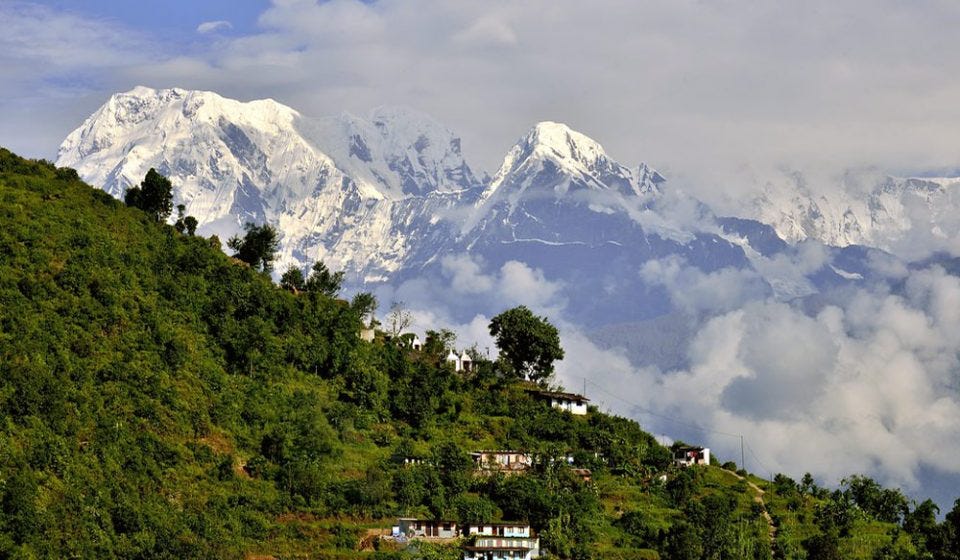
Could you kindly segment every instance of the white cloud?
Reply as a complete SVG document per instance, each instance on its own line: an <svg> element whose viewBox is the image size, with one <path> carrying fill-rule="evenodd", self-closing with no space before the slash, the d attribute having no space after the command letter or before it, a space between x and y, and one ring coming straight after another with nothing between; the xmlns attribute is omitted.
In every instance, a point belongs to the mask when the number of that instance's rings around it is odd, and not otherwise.
<svg viewBox="0 0 960 560"><path fill-rule="evenodd" d="M935 269L912 273L901 295L859 289L839 305L826 306L814 317L788 304L767 300L754 301L707 319L688 348L689 368L661 373L653 368L631 368L619 354L597 349L586 342L573 347L574 370L562 370L570 379L583 366L598 383L626 399L663 416L652 416L633 410L649 429L701 439L728 459L739 456L738 440L715 433L742 433L766 466L751 461L753 470L768 468L797 476L807 471L832 484L845 475L863 472L922 494L921 469L946 472L960 480L956 451L960 436L960 310L960 279ZM704 426L714 432L689 430L690 424ZM583 364L604 364L591 369ZM680 421L664 421L663 415Z"/></svg>
<svg viewBox="0 0 960 560"><path fill-rule="evenodd" d="M554 301L559 296L560 284L546 279L542 271L532 268L521 262L515 261L508 261L501 268L497 288L498 292L497 296L501 301L538 308L546 307L554 303L563 303Z"/></svg>
<svg viewBox="0 0 960 560"><path fill-rule="evenodd" d="M671 2L609 0L586 4L546 2L439 3L422 0L367 2L336 0L329 2L277 1L261 15L259 33L196 47L188 56L199 64L165 68L153 85L211 88L241 99L272 96L310 114L326 114L344 109L362 112L375 105L403 103L429 112L464 134L465 150L490 171L512 143L533 121L559 119L602 141L613 157L631 165L643 160L668 171L675 184L699 185L704 192L746 188L736 170L744 164L846 167L869 163L892 169L955 165L954 132L960 125L960 115L953 108L960 89L960 54L946 42L960 20L960 6L947 2L905 4L896 0L837 2L820 0L784 7L737 0L716 4L687 0ZM65 71L72 71L74 58L112 60L142 51L118 47L113 40L80 40L89 21L73 18L78 25L33 35L29 27L7 18L7 50L56 51ZM111 89L129 89L143 77L122 67L113 74ZM153 50L167 49L169 59L185 54L155 36ZM907 29L924 29L903 41L889 41ZM45 21L55 21L63 15L46 9ZM65 42L75 41L74 49L57 48ZM65 131L87 115L77 114Z"/></svg>
<svg viewBox="0 0 960 560"><path fill-rule="evenodd" d="M197 26L196 31L201 34L205 34L220 31L232 29L232 24L226 20L216 20L214 21L209 21L203 22Z"/></svg>
<svg viewBox="0 0 960 560"><path fill-rule="evenodd" d="M463 320L466 315L476 322L477 310L481 310L480 317L492 316L516 305L526 305L539 314L544 314L555 318L559 317L565 304L561 291L562 285L558 282L547 279L542 271L517 261L508 261L498 269L489 266L478 258L466 254L446 255L441 261L441 278L420 277L406 281L395 287L381 285L375 293L381 305L381 314L385 314L392 302L401 302L419 318L416 327L423 330L464 325ZM475 325L469 329L476 335Z"/></svg>
<svg viewBox="0 0 960 560"><path fill-rule="evenodd" d="M478 19L460 32L453 36L453 41L463 44L484 45L498 47L508 47L516 45L518 41L517 35L505 21L497 17L485 16Z"/></svg>
<svg viewBox="0 0 960 560"><path fill-rule="evenodd" d="M379 295L382 303L402 298L415 313L417 331L449 327L459 333L459 347L494 348L486 328L492 315L523 302L558 326L566 356L557 366L557 380L571 390L580 390L586 377L588 397L603 410L634 417L649 431L710 446L721 458L739 460L739 439L726 434L744 434L749 468L757 473L784 472L797 478L809 470L823 483L836 485L841 477L863 472L887 484L900 485L917 498L929 496L925 477L960 481L960 465L955 458L960 429L960 281L938 268L916 271L894 270L902 288L897 291L873 288L849 289L840 297L828 295L814 314L800 305L779 301L754 285L763 279L758 273L725 269L705 274L676 258L650 262L639 272L649 283L662 283L677 306L695 317L694 337L685 342L686 366L668 371L631 364L624 349L600 349L580 327L566 319L558 284L523 263L511 262L497 269L463 254L445 258L446 281L438 285L419 279L405 283L394 292ZM811 245L771 265L784 277L815 271L825 263L823 253ZM464 299L486 311L462 320ZM956 497L934 494L941 502Z"/></svg>
<svg viewBox="0 0 960 560"><path fill-rule="evenodd" d="M473 294L489 292L495 283L495 279L489 275L482 273L481 264L466 254L448 255L441 260L442 271L451 278L451 287L455 292L465 294Z"/></svg>
<svg viewBox="0 0 960 560"><path fill-rule="evenodd" d="M752 270L742 270L730 267L707 273L687 264L677 256L659 260L651 260L644 264L640 271L640 275L644 282L651 285L659 285L666 289L674 305L693 316L705 312L713 313L733 310L767 293L768 289L762 277Z"/></svg>

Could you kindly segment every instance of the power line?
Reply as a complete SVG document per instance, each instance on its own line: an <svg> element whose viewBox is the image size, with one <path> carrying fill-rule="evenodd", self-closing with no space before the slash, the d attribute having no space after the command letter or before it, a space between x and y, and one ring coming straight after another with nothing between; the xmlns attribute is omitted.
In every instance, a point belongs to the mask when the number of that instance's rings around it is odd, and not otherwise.
<svg viewBox="0 0 960 560"><path fill-rule="evenodd" d="M755 461L770 475L771 481L773 477L773 471L766 466L759 458L752 448L746 443L742 434L736 434L707 428L673 417L656 412L609 391L594 381L583 377L584 385L588 383L603 393L626 404L643 413L663 419L685 427L706 433L716 434L739 439L741 446L741 468L746 468L743 450L745 446Z"/></svg>
<svg viewBox="0 0 960 560"><path fill-rule="evenodd" d="M655 416L698 431L722 435L735 438L740 438L741 434L735 434L711 429L676 418L653 411L649 409L609 391L592 380L585 379L585 381L607 395L635 408L648 415Z"/></svg>
<svg viewBox="0 0 960 560"><path fill-rule="evenodd" d="M748 444L746 444L747 449L756 462L767 472L772 482L773 477L774 479L773 471L766 466L758 457L756 454Z"/></svg>

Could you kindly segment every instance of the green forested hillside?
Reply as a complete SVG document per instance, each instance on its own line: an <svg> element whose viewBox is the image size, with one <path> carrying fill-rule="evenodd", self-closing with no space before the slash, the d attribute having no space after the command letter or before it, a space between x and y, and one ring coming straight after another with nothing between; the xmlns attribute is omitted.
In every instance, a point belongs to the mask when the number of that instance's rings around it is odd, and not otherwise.
<svg viewBox="0 0 960 560"><path fill-rule="evenodd" d="M444 363L449 336L433 332L419 352L379 338L372 343L359 340L363 309L321 291L280 289L267 275L221 253L219 241L185 235L79 181L74 171L0 152L0 557L23 558L365 558L458 558L457 546L377 547L369 536L405 515L470 521L527 520L539 533L544 549L563 558L959 558L960 505L939 524L930 504L910 505L900 494L856 477L835 493L780 477L771 483L736 471L736 466L672 469L670 453L633 421L597 412L578 418L534 400L505 365L477 359L476 372L460 375ZM530 473L516 476L475 477L469 452L481 449L523 449L539 458ZM566 466L566 455L593 472L593 481L583 482Z"/></svg>

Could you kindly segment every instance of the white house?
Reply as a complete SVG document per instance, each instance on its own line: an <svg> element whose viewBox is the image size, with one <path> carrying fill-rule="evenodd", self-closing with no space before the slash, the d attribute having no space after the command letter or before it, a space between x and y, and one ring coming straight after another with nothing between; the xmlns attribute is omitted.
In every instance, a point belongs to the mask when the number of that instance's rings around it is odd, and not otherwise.
<svg viewBox="0 0 960 560"><path fill-rule="evenodd" d="M479 525L471 524L467 529L466 534L468 538L472 538L472 543L463 547L465 560L529 560L540 556L539 538L534 535L528 525L519 523L487 523Z"/></svg>
<svg viewBox="0 0 960 560"><path fill-rule="evenodd" d="M400 334L397 338L397 340L400 345L413 350L418 351L422 350L423 344L417 333L407 332Z"/></svg>
<svg viewBox="0 0 960 560"><path fill-rule="evenodd" d="M522 538L531 538L533 534L529 525L517 522L498 522L496 523L469 524L466 528L466 536L470 537L472 536Z"/></svg>
<svg viewBox="0 0 960 560"><path fill-rule="evenodd" d="M429 540L432 539L451 539L458 538L459 534L456 522L439 520L428 520L413 518L399 518L397 527L399 534L411 539L416 538Z"/></svg>
<svg viewBox="0 0 960 560"><path fill-rule="evenodd" d="M528 453L520 451L502 450L482 450L470 454L474 460L476 472L492 473L496 472L515 473L525 471L531 467L533 463L532 456Z"/></svg>
<svg viewBox="0 0 960 560"><path fill-rule="evenodd" d="M547 391L534 391L533 394L537 397L550 403L552 407L567 411L575 415L587 415L587 405L589 399L579 394Z"/></svg>
<svg viewBox="0 0 960 560"><path fill-rule="evenodd" d="M445 361L453 365L454 371L468 373L473 371L473 361L466 351L458 354L453 350L451 350L445 359Z"/></svg>
<svg viewBox="0 0 960 560"><path fill-rule="evenodd" d="M679 447L674 450L674 462L676 466L684 467L696 465L710 465L710 452L709 448L697 447Z"/></svg>
<svg viewBox="0 0 960 560"><path fill-rule="evenodd" d="M375 329L371 328L362 328L360 331L360 339L369 342L373 342L375 338Z"/></svg>
<svg viewBox="0 0 960 560"><path fill-rule="evenodd" d="M445 359L446 362L452 364L455 372L460 372L462 368L462 363L459 355L451 349L450 351Z"/></svg>

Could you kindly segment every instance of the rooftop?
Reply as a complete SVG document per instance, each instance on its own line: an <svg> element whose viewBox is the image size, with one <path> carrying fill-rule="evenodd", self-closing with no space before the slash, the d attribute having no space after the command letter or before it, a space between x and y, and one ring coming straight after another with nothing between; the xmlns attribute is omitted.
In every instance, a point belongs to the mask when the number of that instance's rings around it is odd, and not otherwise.
<svg viewBox="0 0 960 560"><path fill-rule="evenodd" d="M539 390L535 390L530 392L532 392L540 396L551 398L563 399L577 401L588 401L591 400L582 395L573 393L545 391Z"/></svg>

